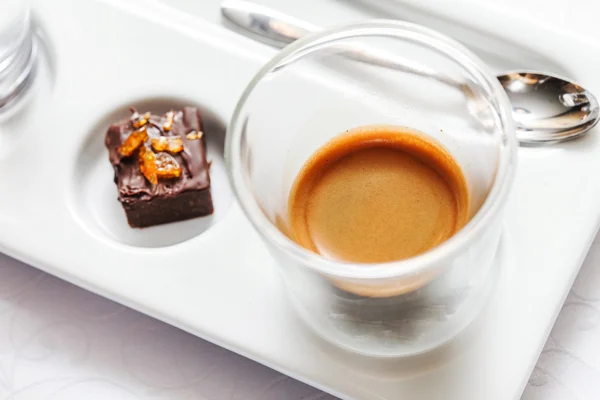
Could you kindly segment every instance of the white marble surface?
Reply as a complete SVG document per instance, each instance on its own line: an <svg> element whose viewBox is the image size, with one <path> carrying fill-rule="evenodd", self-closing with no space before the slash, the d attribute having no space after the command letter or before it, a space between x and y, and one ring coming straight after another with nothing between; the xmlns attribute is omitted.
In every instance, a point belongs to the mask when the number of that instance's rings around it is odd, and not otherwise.
<svg viewBox="0 0 600 400"><path fill-rule="evenodd" d="M132 310L78 288L0 254L0 399L23 400L36 399L122 399L291 400L328 399L332 397L257 364ZM523 400L545 400L600 399L600 239L596 239L525 390ZM514 11L574 28L577 32L600 37L596 11L595 0L582 0L575 3L561 0L495 0L512 6ZM202 0L167 0L193 12Z"/></svg>

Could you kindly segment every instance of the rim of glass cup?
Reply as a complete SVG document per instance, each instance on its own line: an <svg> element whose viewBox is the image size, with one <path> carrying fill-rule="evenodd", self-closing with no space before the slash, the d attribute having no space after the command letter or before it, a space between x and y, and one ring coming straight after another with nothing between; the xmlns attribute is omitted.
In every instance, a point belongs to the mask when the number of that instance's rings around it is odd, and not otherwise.
<svg viewBox="0 0 600 400"><path fill-rule="evenodd" d="M487 65L468 49L454 40L432 29L408 22L391 20L369 20L364 22L347 24L308 35L287 46L262 67L245 89L237 104L226 135L225 156L230 182L242 208L253 225L263 238L276 246L297 262L320 273L342 278L374 280L379 279L399 278L425 272L468 246L472 239L481 232L500 210L510 190L516 165L516 152L517 144L511 112L511 106L507 96L497 79L488 69ZM444 242L426 252L407 259L382 263L353 263L327 259L302 247L283 234L264 214L245 181L241 163L241 136L243 129L240 113L254 89L268 73L278 66L295 57L301 58L324 43L343 39L368 36L380 36L395 37L434 47L459 63L477 78L477 82L488 92L497 103L499 121L503 129L502 151L492 186L482 206L463 228Z"/></svg>

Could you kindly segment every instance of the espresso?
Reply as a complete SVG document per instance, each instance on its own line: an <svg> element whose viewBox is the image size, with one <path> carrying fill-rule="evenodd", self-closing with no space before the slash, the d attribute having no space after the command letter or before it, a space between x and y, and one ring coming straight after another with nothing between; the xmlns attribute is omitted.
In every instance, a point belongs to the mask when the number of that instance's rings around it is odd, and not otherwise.
<svg viewBox="0 0 600 400"><path fill-rule="evenodd" d="M420 133L405 128L378 126L352 130L334 139L318 150L302 167L293 185L289 200L289 217L293 239L302 246L332 260L362 263L378 263L405 259L425 252L449 238L468 221L468 188L461 169L453 157L442 145Z"/></svg>

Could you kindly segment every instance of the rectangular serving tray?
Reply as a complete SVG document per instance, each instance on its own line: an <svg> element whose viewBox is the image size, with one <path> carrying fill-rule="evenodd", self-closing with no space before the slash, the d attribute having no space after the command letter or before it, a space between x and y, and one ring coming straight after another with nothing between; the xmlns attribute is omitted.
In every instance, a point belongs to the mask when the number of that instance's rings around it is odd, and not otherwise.
<svg viewBox="0 0 600 400"><path fill-rule="evenodd" d="M343 352L316 337L302 325L288 303L275 264L230 193L222 158L222 133L245 86L274 50L231 32L219 25L217 0L199 2L204 19L172 6L185 1L119 0L33 0L33 7L42 31L46 60L29 104L0 129L0 250L47 272L178 327L340 397L351 399L418 399L505 400L519 397L600 223L600 180L594 175L600 168L600 148L596 130L583 139L551 147L519 149L519 164L498 259L501 271L492 299L477 321L454 341L436 351L414 358L388 361L364 358ZM185 103L198 104L210 111L215 134L209 145L217 213L213 218L136 231L129 230L121 214L103 141L109 120L125 116L128 104L160 110ZM584 40L470 1L452 2L399 2L392 11L463 38L496 70L514 67L546 69L575 78L600 94L600 79L594 66L600 65L600 49ZM373 16L356 5L328 1L325 8L339 10L336 19ZM302 2L285 1L280 8L289 13Z"/></svg>

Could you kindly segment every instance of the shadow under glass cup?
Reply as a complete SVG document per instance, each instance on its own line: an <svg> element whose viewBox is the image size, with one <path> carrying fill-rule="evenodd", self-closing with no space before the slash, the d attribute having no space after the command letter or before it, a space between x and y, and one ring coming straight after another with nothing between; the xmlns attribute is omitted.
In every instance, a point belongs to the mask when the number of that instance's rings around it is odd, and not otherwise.
<svg viewBox="0 0 600 400"><path fill-rule="evenodd" d="M2 0L0 7L0 115L4 113L18 101L30 86L33 79L37 49L31 22L28 0Z"/></svg>
<svg viewBox="0 0 600 400"><path fill-rule="evenodd" d="M395 21L367 21L311 35L285 48L261 70L248 87L239 102L227 135L226 154L231 180L243 210L266 242L280 267L288 293L300 315L321 336L342 347L363 354L387 357L405 356L426 351L450 339L472 321L490 293L497 268L493 262L502 229L502 214L514 173L516 157L516 143L509 102L499 83L480 60L458 43L432 30L413 24ZM317 149L347 130L371 125L391 125L416 130L442 144L462 168L468 186L470 220L460 231L438 246L420 255L400 261L376 264L361 264L329 260L303 248L289 238L288 198L294 181L303 165Z"/></svg>

